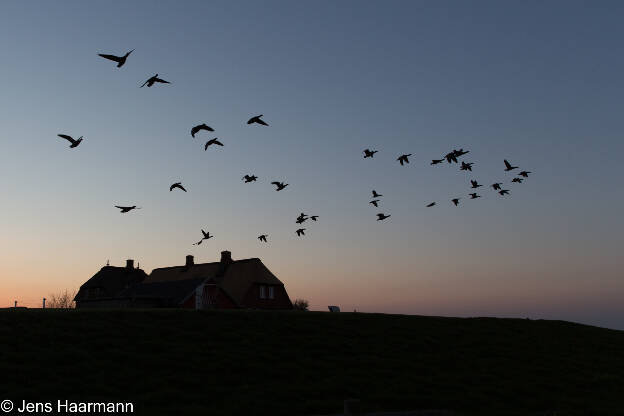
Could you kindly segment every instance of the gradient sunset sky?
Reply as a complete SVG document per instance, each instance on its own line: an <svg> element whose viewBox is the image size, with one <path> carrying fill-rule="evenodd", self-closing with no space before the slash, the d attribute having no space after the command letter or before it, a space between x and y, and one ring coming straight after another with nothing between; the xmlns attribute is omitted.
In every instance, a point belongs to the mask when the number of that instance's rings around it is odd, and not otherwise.
<svg viewBox="0 0 624 416"><path fill-rule="evenodd" d="M41 306L41 298L64 289L76 289L108 261L119 266L132 257L145 270L182 264L189 253L199 262L217 261L221 250L230 250L234 259L258 257L284 282L292 299L305 297L316 311L337 304L344 310L453 316L486 316L560 319L624 329L624 237L622 168L624 117L624 3L613 1L486 1L142 2L136 1L62 2L0 1L1 154L2 212L0 219L0 306ZM471 151L461 159L474 163L473 173L460 171L457 164L428 165L431 160L460 147ZM479 188L480 199L469 201L470 178L485 184L502 181L511 194L503 198L489 188ZM523 184L509 184L515 173L504 173L503 158L533 173ZM305 222L306 237L297 238L295 219L300 212L320 216L318 223ZM123 68L97 56L99 52L119 55L136 48ZM85 137L79 148L70 149L59 133ZM173 84L137 88L156 73ZM247 118L261 113L271 127L247 126ZM190 136L190 127L205 122L217 131ZM203 151L204 142L217 136L226 146ZM113 205L138 205L144 209L121 215ZM378 209L369 204L372 188L384 195ZM180 180L190 192L169 192L169 185ZM216 236L196 247L203 228ZM397 156L412 152L410 165L399 166ZM373 160L361 158L364 148L379 149ZM282 192L274 192L273 179L291 184ZM258 174L259 182L244 185L242 175ZM392 214L388 220L376 222L377 212ZM269 234L268 245L256 240L259 234ZM450 201L461 196L458 208Z"/></svg>

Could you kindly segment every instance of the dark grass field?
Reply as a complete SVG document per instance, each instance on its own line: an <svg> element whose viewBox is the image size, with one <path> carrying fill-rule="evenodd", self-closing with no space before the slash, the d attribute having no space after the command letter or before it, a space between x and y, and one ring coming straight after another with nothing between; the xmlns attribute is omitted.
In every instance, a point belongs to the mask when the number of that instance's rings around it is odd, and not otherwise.
<svg viewBox="0 0 624 416"><path fill-rule="evenodd" d="M482 318L469 319L352 313L240 311L128 310L118 311L0 310L0 399L50 401L65 399L76 401L131 401L140 414L263 415L341 414L343 399L360 398L364 412L446 408L469 415L624 415L624 332L558 321Z"/></svg>

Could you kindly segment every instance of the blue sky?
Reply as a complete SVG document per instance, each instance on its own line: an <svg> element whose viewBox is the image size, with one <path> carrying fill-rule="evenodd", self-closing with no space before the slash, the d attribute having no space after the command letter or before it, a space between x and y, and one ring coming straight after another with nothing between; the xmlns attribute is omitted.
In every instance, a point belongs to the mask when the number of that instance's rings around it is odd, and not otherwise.
<svg viewBox="0 0 624 416"><path fill-rule="evenodd" d="M108 260L117 265L132 257L146 269L182 263L185 254L194 254L198 261L214 261L223 249L231 249L234 258L259 257L284 281L291 296L307 298L317 310L332 304L369 311L468 316L526 316L561 319L624 328L622 267L621 172L622 136L623 4L616 2L188 2L1 2L0 7L0 47L3 53L0 123L3 127L0 167L5 201L2 216L0 306L17 298L33 306L41 297L59 289L77 287ZM505 198L480 187L481 200L468 201L470 178L485 184L510 181L513 175L502 171L504 158L534 173L522 184L506 184L512 194ZM463 159L475 163L472 175L454 165L429 166L429 161L457 147L471 150ZM294 235L296 216L301 212L321 215L301 240ZM122 54L135 48L123 69L99 57L98 53ZM204 121L217 131L191 138L189 128ZM78 149L69 149L58 133L86 137ZM173 84L139 88L155 72ZM385 195L379 210L367 204L372 188ZM260 113L271 127L247 126L245 120ZM143 210L121 216L112 206L141 205ZM226 146L204 152L205 141L217 136ZM197 248L201 228L210 230L216 237ZM168 192L169 184L182 180L189 194ZM268 182L277 179L291 185L277 194ZM401 153L412 153L410 165L401 167L395 160ZM249 172L260 176L259 183L242 184L241 177ZM363 148L379 149L374 159L362 159ZM385 222L374 221L377 211L393 215ZM270 244L261 246L255 236L268 233ZM462 197L459 208L450 204L453 197Z"/></svg>

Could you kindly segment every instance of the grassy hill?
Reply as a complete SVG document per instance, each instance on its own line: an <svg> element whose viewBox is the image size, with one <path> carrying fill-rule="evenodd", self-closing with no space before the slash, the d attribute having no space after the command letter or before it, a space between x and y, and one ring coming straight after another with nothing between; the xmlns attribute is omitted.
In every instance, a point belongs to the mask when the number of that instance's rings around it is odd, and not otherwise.
<svg viewBox="0 0 624 416"><path fill-rule="evenodd" d="M430 409L453 409L462 414L546 415L558 411L557 415L624 414L624 332L559 321L482 318L471 319L351 313L239 311L129 310L118 311L0 310L0 400L11 399L98 401L132 401L142 414L260 415L300 415L341 413L344 398L361 398L364 411Z"/></svg>

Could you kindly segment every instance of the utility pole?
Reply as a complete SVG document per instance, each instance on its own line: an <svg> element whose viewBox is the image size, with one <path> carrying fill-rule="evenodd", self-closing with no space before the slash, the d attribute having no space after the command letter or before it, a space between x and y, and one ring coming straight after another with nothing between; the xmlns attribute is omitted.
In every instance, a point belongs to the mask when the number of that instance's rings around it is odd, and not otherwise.
<svg viewBox="0 0 624 416"><path fill-rule="evenodd" d="M17 302L15 299L14 304L14 308L17 308Z"/></svg>
<svg viewBox="0 0 624 416"><path fill-rule="evenodd" d="M44 296L43 301L43 306L42 306L44 310L45 308L46 299Z"/></svg>

